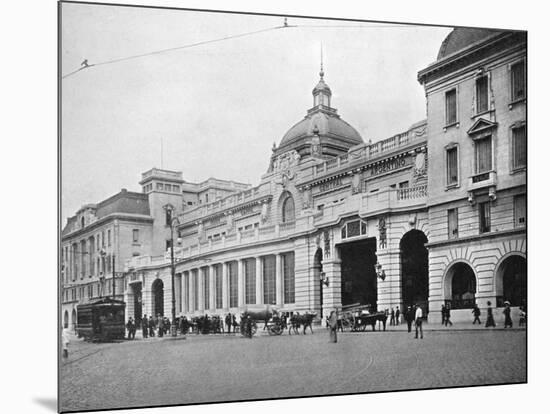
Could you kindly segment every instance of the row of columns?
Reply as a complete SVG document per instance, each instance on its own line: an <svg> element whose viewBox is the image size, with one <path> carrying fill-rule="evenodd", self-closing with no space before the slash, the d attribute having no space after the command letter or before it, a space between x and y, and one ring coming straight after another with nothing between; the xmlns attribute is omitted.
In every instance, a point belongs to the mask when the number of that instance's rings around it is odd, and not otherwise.
<svg viewBox="0 0 550 414"><path fill-rule="evenodd" d="M220 309L216 305L216 271L221 265L222 291L222 310L238 307L242 308L247 305L264 304L264 273L263 261L266 256L255 257L237 260L237 278L237 306L230 306L230 266L236 261L230 261L206 266L189 270L181 273L182 286L181 293L181 312L188 313L207 310L213 312ZM276 305L282 305L284 297L283 270L283 254L275 254L275 301ZM255 290L254 303L246 303L246 261L254 265L255 279ZM208 303L205 303L205 283L208 279ZM198 287L194 286L198 281ZM198 293L197 298L194 293Z"/></svg>

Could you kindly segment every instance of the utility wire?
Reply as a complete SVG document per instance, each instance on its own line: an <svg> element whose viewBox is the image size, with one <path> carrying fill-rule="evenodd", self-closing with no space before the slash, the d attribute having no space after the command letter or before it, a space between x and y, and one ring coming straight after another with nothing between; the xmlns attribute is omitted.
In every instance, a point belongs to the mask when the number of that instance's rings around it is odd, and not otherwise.
<svg viewBox="0 0 550 414"><path fill-rule="evenodd" d="M87 59L82 63L82 67L79 68L62 76L62 79L68 78L85 69L98 66L116 63L148 56L155 55L198 46L228 40L252 35L284 28L374 28L397 27L409 27L409 25L289 25L285 17L284 25L272 27L255 31L243 33L194 43L170 48L162 49L150 52L118 58L91 64L88 64Z"/></svg>

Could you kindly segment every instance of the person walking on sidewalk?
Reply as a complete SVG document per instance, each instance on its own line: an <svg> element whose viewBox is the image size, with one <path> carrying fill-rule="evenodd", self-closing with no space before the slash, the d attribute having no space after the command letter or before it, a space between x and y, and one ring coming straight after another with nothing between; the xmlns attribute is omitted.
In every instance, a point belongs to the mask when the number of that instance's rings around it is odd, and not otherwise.
<svg viewBox="0 0 550 414"><path fill-rule="evenodd" d="M422 310L418 304L414 306L416 307L415 316L415 340L416 338L417 340L419 331L420 331L420 338L423 339L422 318L423 315Z"/></svg>
<svg viewBox="0 0 550 414"><path fill-rule="evenodd" d="M337 338L338 320L338 316L336 311L332 311L329 317L330 337L330 342L335 343L337 342Z"/></svg>
<svg viewBox="0 0 550 414"><path fill-rule="evenodd" d="M481 312L477 304L475 304L473 309L472 312L474 316L474 319L473 324L477 323L476 322L477 320L478 324L481 324L480 317Z"/></svg>
<svg viewBox="0 0 550 414"><path fill-rule="evenodd" d="M410 333L411 331L412 323L414 319L414 312L411 307L412 306L408 306L406 311L405 314L405 319L407 324L408 332Z"/></svg>
<svg viewBox="0 0 550 414"><path fill-rule="evenodd" d="M393 307L391 308L390 319L390 326L394 326L395 324L395 312Z"/></svg>
<svg viewBox="0 0 550 414"><path fill-rule="evenodd" d="M70 341L69 336L69 332L67 327L64 327L62 331L62 344L63 354L63 358L66 359L68 358L68 345Z"/></svg>
<svg viewBox="0 0 550 414"><path fill-rule="evenodd" d="M453 325L451 319L451 310L450 305L447 305L445 308L445 326L451 325L449 326L452 326Z"/></svg>
<svg viewBox="0 0 550 414"><path fill-rule="evenodd" d="M157 317L158 325L158 338L163 337L164 333L164 319L159 313Z"/></svg>
<svg viewBox="0 0 550 414"><path fill-rule="evenodd" d="M505 308L503 311L503 312L505 316L504 328L510 327L511 329L512 327L511 310L510 306L510 302L506 301L503 303L505 304Z"/></svg>
<svg viewBox="0 0 550 414"><path fill-rule="evenodd" d="M143 338L147 338L148 336L148 329L149 329L147 316L145 313L142 319L142 334Z"/></svg>
<svg viewBox="0 0 550 414"><path fill-rule="evenodd" d="M232 317L231 313L228 313L225 318L225 322L227 327L227 332L230 333L231 333Z"/></svg>
<svg viewBox="0 0 550 414"><path fill-rule="evenodd" d="M401 313L400 314L399 306L396 306L395 317L395 325L399 325L400 321L400 317Z"/></svg>
<svg viewBox="0 0 550 414"><path fill-rule="evenodd" d="M486 322L485 327L495 327L496 325L494 320L490 301L488 301L487 304L488 308L487 309L487 318Z"/></svg>
<svg viewBox="0 0 550 414"><path fill-rule="evenodd" d="M128 340L133 339L132 336L132 335L134 328L134 323L132 317L129 317L128 321L126 325L128 332Z"/></svg>
<svg viewBox="0 0 550 414"><path fill-rule="evenodd" d="M152 315L150 315L148 323L149 329L149 335L150 337L154 337L155 335L155 323L154 319Z"/></svg>
<svg viewBox="0 0 550 414"><path fill-rule="evenodd" d="M446 309L445 304L442 304L441 307L441 315L442 325L444 325L446 317Z"/></svg>

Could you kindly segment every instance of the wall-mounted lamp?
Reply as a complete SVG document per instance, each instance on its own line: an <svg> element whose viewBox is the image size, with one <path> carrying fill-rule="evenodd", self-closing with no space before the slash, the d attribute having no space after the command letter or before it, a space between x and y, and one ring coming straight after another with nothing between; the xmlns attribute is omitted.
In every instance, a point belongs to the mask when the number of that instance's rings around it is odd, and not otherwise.
<svg viewBox="0 0 550 414"><path fill-rule="evenodd" d="M375 268L378 279L379 278L383 281L385 280L386 276L385 272L382 268L382 266L378 261L375 265Z"/></svg>
<svg viewBox="0 0 550 414"><path fill-rule="evenodd" d="M468 201L472 206L475 205L475 197L473 193L474 192L469 192L468 195Z"/></svg>
<svg viewBox="0 0 550 414"><path fill-rule="evenodd" d="M320 280L324 285L328 287L329 285L329 279L326 275L325 272L321 272L320 275Z"/></svg>
<svg viewBox="0 0 550 414"><path fill-rule="evenodd" d="M497 197L496 192L496 191L495 187L490 187L489 190L488 196L491 201L495 201Z"/></svg>

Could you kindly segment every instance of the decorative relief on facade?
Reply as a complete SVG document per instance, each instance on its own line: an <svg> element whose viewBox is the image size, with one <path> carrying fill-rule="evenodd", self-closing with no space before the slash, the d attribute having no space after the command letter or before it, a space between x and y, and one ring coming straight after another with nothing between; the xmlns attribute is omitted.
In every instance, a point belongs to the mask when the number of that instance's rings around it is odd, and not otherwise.
<svg viewBox="0 0 550 414"><path fill-rule="evenodd" d="M269 203L265 202L263 204L262 202L261 215L261 222L263 223L267 222L268 218L268 204Z"/></svg>
<svg viewBox="0 0 550 414"><path fill-rule="evenodd" d="M331 256L330 236L328 229L323 232L324 246L324 250L325 258L330 258Z"/></svg>
<svg viewBox="0 0 550 414"><path fill-rule="evenodd" d="M312 137L311 142L311 155L314 156L320 156L322 152L321 150L320 139L318 135L316 135Z"/></svg>
<svg viewBox="0 0 550 414"><path fill-rule="evenodd" d="M409 227L411 230L416 228L417 220L417 215L415 214L413 214L409 216L408 221Z"/></svg>
<svg viewBox="0 0 550 414"><path fill-rule="evenodd" d="M352 182L352 194L356 194L361 192L361 176L360 172L356 172L356 173L352 175L351 184Z"/></svg>
<svg viewBox="0 0 550 414"><path fill-rule="evenodd" d="M426 135L427 125L424 125L424 126L413 130L412 133L415 137L420 137Z"/></svg>
<svg viewBox="0 0 550 414"><path fill-rule="evenodd" d="M386 248L387 246L386 231L386 219L382 216L379 220L378 226L379 232L379 247L382 248Z"/></svg>
<svg viewBox="0 0 550 414"><path fill-rule="evenodd" d="M230 211L228 214L227 212L226 224L228 229L231 230L233 227L233 215Z"/></svg>
<svg viewBox="0 0 550 414"><path fill-rule="evenodd" d="M374 176L378 175L404 167L411 163L411 157L402 157L398 158L384 161L371 166L368 170L369 172L369 176Z"/></svg>
<svg viewBox="0 0 550 414"><path fill-rule="evenodd" d="M287 152L276 157L273 163L273 170L277 172L278 171L285 171L299 164L300 156L296 150L292 150Z"/></svg>
<svg viewBox="0 0 550 414"><path fill-rule="evenodd" d="M425 152L419 152L421 153L417 153L415 158L415 162L412 175L414 180L418 180L427 176L427 153Z"/></svg>
<svg viewBox="0 0 550 414"><path fill-rule="evenodd" d="M303 209L308 209L312 207L312 195L311 188L308 186L306 186L303 191Z"/></svg>

